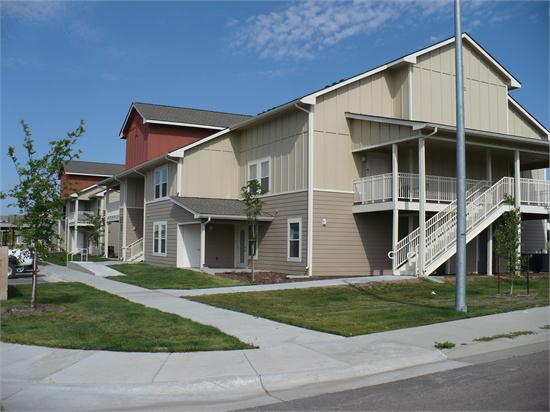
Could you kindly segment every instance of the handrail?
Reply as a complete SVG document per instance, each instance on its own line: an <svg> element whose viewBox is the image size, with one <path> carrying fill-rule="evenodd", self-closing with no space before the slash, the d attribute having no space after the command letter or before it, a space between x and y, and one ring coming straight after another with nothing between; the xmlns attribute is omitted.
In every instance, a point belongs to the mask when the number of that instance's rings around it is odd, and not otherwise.
<svg viewBox="0 0 550 412"><path fill-rule="evenodd" d="M410 252L416 252L419 240L420 229L418 227L398 242L395 249L393 252L393 268L396 269L408 260L410 256ZM426 234L433 232L433 227L443 220L448 218L456 209L457 200L455 198L449 205L426 221ZM489 182L484 180L478 182L466 192L467 201L477 194L482 189L489 186Z"/></svg>
<svg viewBox="0 0 550 412"><path fill-rule="evenodd" d="M74 256L78 254L82 255L81 256L81 261L84 261L84 255L86 263L88 260L88 249L86 248L78 248L68 253L67 254L67 262L69 262L69 256L71 263L74 259Z"/></svg>
<svg viewBox="0 0 550 412"><path fill-rule="evenodd" d="M143 254L144 250L144 239L143 237L136 240L127 246L122 248L126 251L125 257L125 260L131 260ZM129 257L127 252L129 249Z"/></svg>

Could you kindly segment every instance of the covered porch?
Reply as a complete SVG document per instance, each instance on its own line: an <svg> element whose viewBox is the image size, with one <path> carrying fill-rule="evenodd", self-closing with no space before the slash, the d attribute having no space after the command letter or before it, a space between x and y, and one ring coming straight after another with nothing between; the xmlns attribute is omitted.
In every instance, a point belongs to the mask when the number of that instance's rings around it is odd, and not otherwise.
<svg viewBox="0 0 550 412"><path fill-rule="evenodd" d="M171 197L175 203L192 214L192 219L178 223L177 238L177 267L184 268L197 268L208 272L231 271L246 271L249 265L249 242L252 237L251 228L248 223L244 203L236 199L216 199L185 197ZM274 218L264 213L258 217L258 233L263 233L262 226L269 224ZM256 259L259 252L256 248Z"/></svg>

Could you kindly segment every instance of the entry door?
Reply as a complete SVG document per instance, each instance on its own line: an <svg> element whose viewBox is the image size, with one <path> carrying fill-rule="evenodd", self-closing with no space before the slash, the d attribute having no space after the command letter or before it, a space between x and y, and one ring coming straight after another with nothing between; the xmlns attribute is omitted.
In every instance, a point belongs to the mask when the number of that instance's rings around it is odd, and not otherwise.
<svg viewBox="0 0 550 412"><path fill-rule="evenodd" d="M192 224L188 225L181 225L180 228L183 242L182 252L182 267L192 267L196 268L200 267L200 224Z"/></svg>
<svg viewBox="0 0 550 412"><path fill-rule="evenodd" d="M235 229L235 267L242 268L247 268L247 252L248 236L247 225L236 225Z"/></svg>

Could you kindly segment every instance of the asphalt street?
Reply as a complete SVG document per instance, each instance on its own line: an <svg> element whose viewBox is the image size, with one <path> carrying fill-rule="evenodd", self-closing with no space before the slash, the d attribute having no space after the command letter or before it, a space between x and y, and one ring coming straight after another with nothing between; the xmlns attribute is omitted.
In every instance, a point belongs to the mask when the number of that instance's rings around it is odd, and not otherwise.
<svg viewBox="0 0 550 412"><path fill-rule="evenodd" d="M451 410L512 410L549 411L549 350L513 357L492 362L476 364L471 366L390 383L273 404L249 410L264 411L324 411L329 410L352 411L381 410L428 410L432 411Z"/></svg>

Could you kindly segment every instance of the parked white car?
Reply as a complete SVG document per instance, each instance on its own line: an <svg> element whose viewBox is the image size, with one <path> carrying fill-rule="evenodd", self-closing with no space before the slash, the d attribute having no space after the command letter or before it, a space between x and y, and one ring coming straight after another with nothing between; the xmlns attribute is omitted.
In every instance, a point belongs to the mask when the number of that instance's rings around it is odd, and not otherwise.
<svg viewBox="0 0 550 412"><path fill-rule="evenodd" d="M33 266L33 259L31 254L28 249L10 249L8 252L9 259L8 278L14 277L15 273L21 273L27 270L31 270Z"/></svg>

